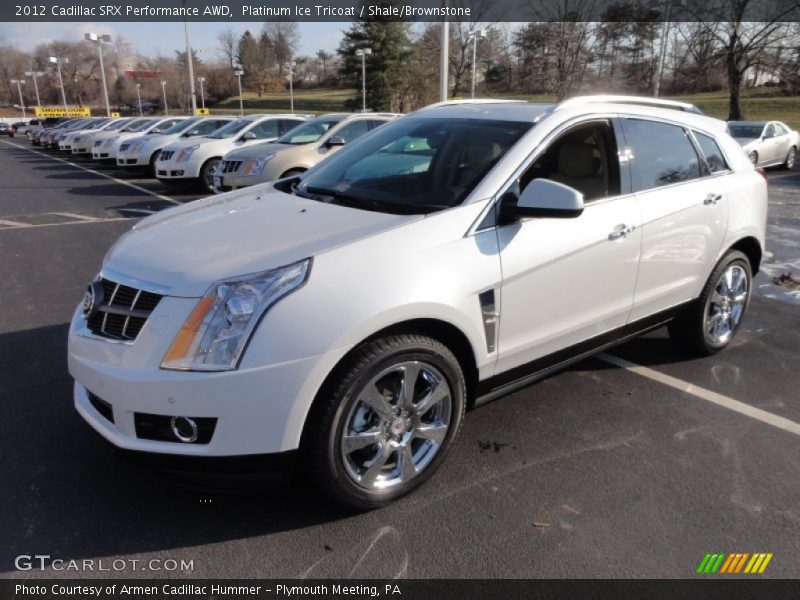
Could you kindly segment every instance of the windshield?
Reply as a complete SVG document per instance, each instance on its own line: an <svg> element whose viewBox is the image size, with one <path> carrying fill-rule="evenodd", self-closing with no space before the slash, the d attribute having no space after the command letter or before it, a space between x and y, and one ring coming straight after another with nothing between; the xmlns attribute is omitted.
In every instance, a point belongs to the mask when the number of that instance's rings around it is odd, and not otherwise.
<svg viewBox="0 0 800 600"><path fill-rule="evenodd" d="M735 138L759 138L763 130L765 123L749 124L736 124L728 123L728 130L731 136Z"/></svg>
<svg viewBox="0 0 800 600"><path fill-rule="evenodd" d="M123 132L136 132L141 131L149 126L153 122L152 119L136 119L121 130Z"/></svg>
<svg viewBox="0 0 800 600"><path fill-rule="evenodd" d="M131 121L125 117L124 119L120 119L113 122L107 126L104 130L107 131L113 131L121 128Z"/></svg>
<svg viewBox="0 0 800 600"><path fill-rule="evenodd" d="M213 139L222 139L234 136L247 126L255 122L251 120L240 119L232 122L209 135L206 137Z"/></svg>
<svg viewBox="0 0 800 600"><path fill-rule="evenodd" d="M197 119L187 119L179 121L170 127L160 132L161 134L166 135L170 134L179 133L183 131L191 126L197 122Z"/></svg>
<svg viewBox="0 0 800 600"><path fill-rule="evenodd" d="M86 128L87 130L91 130L96 129L101 127L108 122L108 119L102 119L93 123Z"/></svg>
<svg viewBox="0 0 800 600"><path fill-rule="evenodd" d="M296 188L295 193L327 202L335 202L366 209L408 214L430 213L460 204L496 163L532 126L530 122L499 121L480 119L417 119L405 118L383 126L329 158L308 174Z"/></svg>
<svg viewBox="0 0 800 600"><path fill-rule="evenodd" d="M309 121L300 126L293 129L277 140L277 143L299 145L311 143L315 142L327 132L332 127L341 121L341 117L337 118L322 118Z"/></svg>

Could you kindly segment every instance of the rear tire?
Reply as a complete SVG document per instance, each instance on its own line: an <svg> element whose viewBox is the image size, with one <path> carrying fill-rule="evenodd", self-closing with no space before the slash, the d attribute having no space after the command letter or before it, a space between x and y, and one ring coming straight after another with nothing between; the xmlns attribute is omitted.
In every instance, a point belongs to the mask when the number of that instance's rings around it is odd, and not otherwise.
<svg viewBox="0 0 800 600"><path fill-rule="evenodd" d="M700 296L685 312L670 323L668 329L671 338L678 346L694 355L707 356L714 354L728 346L735 336L748 304L752 285L752 272L748 258L742 252L731 250L719 262L706 283Z"/></svg>
<svg viewBox="0 0 800 600"><path fill-rule="evenodd" d="M466 385L460 365L451 351L439 341L418 334L401 334L382 338L366 343L355 351L337 372L336 380L321 391L309 415L301 446L305 463L316 484L335 501L348 507L364 510L386 505L415 489L436 471L459 432L466 404Z"/></svg>
<svg viewBox="0 0 800 600"><path fill-rule="evenodd" d="M797 151L796 147L792 146L789 150L782 166L784 169L789 170L793 169L796 163Z"/></svg>

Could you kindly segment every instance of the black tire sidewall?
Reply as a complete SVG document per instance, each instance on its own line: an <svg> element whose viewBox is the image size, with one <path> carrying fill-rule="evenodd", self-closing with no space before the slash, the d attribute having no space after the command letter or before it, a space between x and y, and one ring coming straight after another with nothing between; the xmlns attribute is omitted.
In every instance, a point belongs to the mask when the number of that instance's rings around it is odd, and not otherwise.
<svg viewBox="0 0 800 600"><path fill-rule="evenodd" d="M330 482L336 489L338 497L351 505L367 508L385 505L413 490L433 475L448 452L460 428L466 399L466 388L462 372L456 360L446 348L419 341L384 349L376 359L344 381L332 400L338 405L327 426L324 455L325 469L329 474ZM422 472L406 482L385 490L365 490L352 481L345 468L341 451L340 442L343 431L347 424L346 419L361 390L377 374L393 364L414 360L429 363L440 371L446 379L451 391L451 421L444 441L433 459Z"/></svg>
<svg viewBox="0 0 800 600"><path fill-rule="evenodd" d="M213 163L218 163L221 159L217 157L208 159L202 166L200 173L200 181L201 185L208 193L212 194L216 193L214 189L210 186L207 180L207 172Z"/></svg>

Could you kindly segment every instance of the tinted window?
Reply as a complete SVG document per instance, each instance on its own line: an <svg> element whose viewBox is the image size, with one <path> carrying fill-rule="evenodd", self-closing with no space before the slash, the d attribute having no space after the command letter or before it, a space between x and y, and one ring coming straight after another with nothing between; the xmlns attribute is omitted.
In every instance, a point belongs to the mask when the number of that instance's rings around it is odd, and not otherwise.
<svg viewBox="0 0 800 600"><path fill-rule="evenodd" d="M715 173L730 170L719 147L714 139L701 133L695 132L695 137L705 158L711 173Z"/></svg>
<svg viewBox="0 0 800 600"><path fill-rule="evenodd" d="M289 119L281 120L282 128L282 132L286 133L305 122L302 120Z"/></svg>
<svg viewBox="0 0 800 600"><path fill-rule="evenodd" d="M366 120L358 120L345 125L333 134L336 136L341 138L346 142L350 142L361 136L369 131L369 122Z"/></svg>
<svg viewBox="0 0 800 600"><path fill-rule="evenodd" d="M315 142L327 132L330 128L335 126L341 119L341 117L336 117L332 118L318 118L308 121L287 133L278 140L279 143L296 145L300 145Z"/></svg>
<svg viewBox="0 0 800 600"><path fill-rule="evenodd" d="M261 139L276 138L280 135L279 130L279 120L275 119L271 119L260 123L250 130L255 134L257 139Z"/></svg>
<svg viewBox="0 0 800 600"><path fill-rule="evenodd" d="M766 128L764 132L764 137L767 138L775 137L776 135L776 130L774 125L770 124Z"/></svg>
<svg viewBox="0 0 800 600"><path fill-rule="evenodd" d="M728 123L728 130L731 136L735 138L750 139L754 139L760 137L764 128L764 123Z"/></svg>
<svg viewBox="0 0 800 600"><path fill-rule="evenodd" d="M787 133L788 133L788 129L780 123L776 123L775 126L777 136L778 135L783 135Z"/></svg>
<svg viewBox="0 0 800 600"><path fill-rule="evenodd" d="M700 177L700 161L685 131L680 127L668 124L642 120L628 119L625 123L625 133L627 144L632 153L630 164L632 176L633 191L639 191L691 180Z"/></svg>

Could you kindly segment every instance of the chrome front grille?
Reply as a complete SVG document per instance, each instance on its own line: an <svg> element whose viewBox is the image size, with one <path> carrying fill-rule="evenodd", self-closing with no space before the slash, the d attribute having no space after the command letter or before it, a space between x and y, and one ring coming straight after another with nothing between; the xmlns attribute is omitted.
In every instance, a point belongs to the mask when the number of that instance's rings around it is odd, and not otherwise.
<svg viewBox="0 0 800 600"><path fill-rule="evenodd" d="M171 159L174 153L174 151L169 150L163 151L165 150L162 150L159 155L158 160L163 161L167 161Z"/></svg>
<svg viewBox="0 0 800 600"><path fill-rule="evenodd" d="M222 174L234 173L238 171L243 163L243 161L239 160L224 160L220 163L219 172Z"/></svg>
<svg viewBox="0 0 800 600"><path fill-rule="evenodd" d="M130 143L126 143L128 142L121 144L119 150L124 152L125 151L130 147Z"/></svg>
<svg viewBox="0 0 800 600"><path fill-rule="evenodd" d="M86 316L87 328L96 335L116 340L131 341L135 340L151 313L155 309L162 297L161 295L128 286L104 278L100 281L102 292L100 300Z"/></svg>

